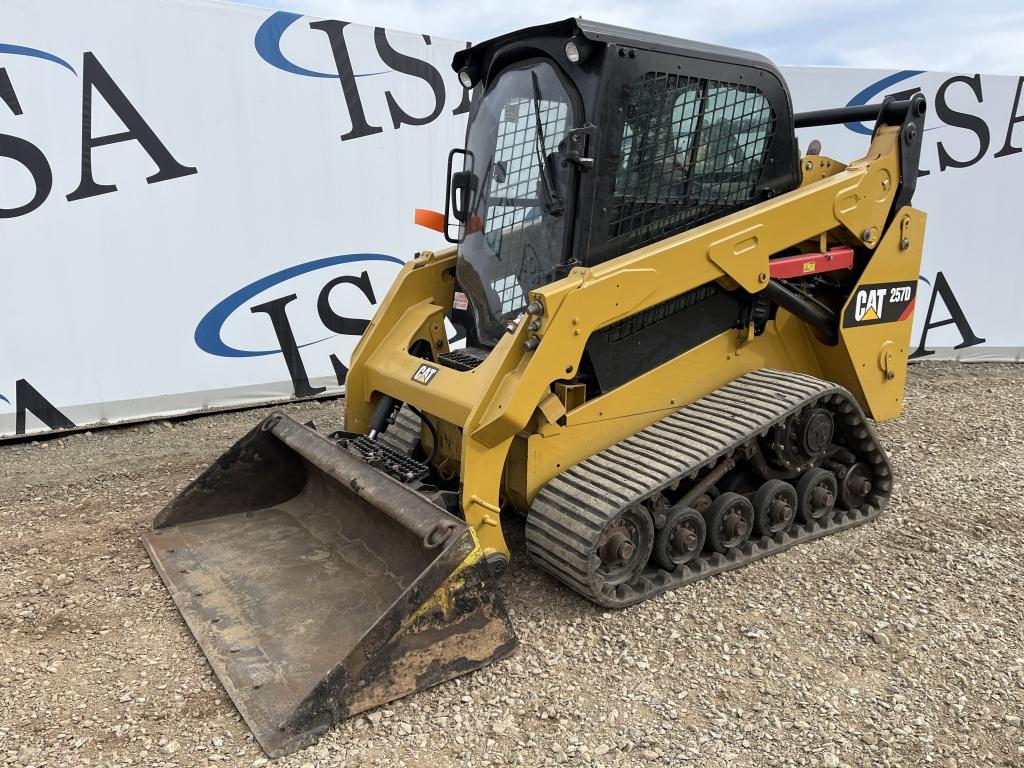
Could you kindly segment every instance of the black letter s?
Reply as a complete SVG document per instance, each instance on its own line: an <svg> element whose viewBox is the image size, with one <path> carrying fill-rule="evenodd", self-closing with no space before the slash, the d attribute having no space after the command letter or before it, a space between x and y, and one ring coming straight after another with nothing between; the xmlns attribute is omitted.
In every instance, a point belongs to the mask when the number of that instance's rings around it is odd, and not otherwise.
<svg viewBox="0 0 1024 768"><path fill-rule="evenodd" d="M23 165L32 176L35 186L35 194L29 202L16 208L0 208L0 218L12 218L28 214L40 206L47 198L52 188L53 177L48 161L40 149L26 140L8 134L0 134L0 157L6 157ZM23 112L6 69L0 67L0 97L14 115L21 115Z"/></svg>
<svg viewBox="0 0 1024 768"><path fill-rule="evenodd" d="M364 270L358 278L346 275L338 277L330 281L322 288L317 301L317 308L320 319L324 326L335 333L360 337L369 325L369 320L348 318L339 315L330 307L330 294L335 287L342 284L352 285L360 290L372 306L377 304L368 273Z"/></svg>
<svg viewBox="0 0 1024 768"><path fill-rule="evenodd" d="M374 38L377 51L383 62L394 70L423 80L430 86L435 102L434 110L425 117L419 118L411 116L400 107L390 91L386 91L385 95L395 130L404 125L425 125L436 119L444 108L445 98L444 80L438 70L426 62L398 52L389 45L384 28L376 27L374 33ZM426 45L432 44L428 35L423 35Z"/></svg>
<svg viewBox="0 0 1024 768"><path fill-rule="evenodd" d="M958 76L946 80L939 88L936 95L936 115L944 123L969 130L978 135L979 149L974 157L966 161L961 161L954 158L946 151L941 141L937 145L940 172L949 167L962 168L971 166L980 160L988 150L990 139L989 130L984 120L979 116L954 110L946 103L946 92L949 86L955 83L963 83L969 86L980 104L983 100L980 74L972 77Z"/></svg>

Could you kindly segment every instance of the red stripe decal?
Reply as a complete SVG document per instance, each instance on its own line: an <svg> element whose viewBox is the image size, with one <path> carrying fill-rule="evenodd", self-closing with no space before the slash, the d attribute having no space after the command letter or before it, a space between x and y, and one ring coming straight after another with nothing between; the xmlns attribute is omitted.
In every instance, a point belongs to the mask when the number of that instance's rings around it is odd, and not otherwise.
<svg viewBox="0 0 1024 768"><path fill-rule="evenodd" d="M898 321L903 321L909 318L913 312L916 301L916 297L914 297L907 306L902 313Z"/></svg>

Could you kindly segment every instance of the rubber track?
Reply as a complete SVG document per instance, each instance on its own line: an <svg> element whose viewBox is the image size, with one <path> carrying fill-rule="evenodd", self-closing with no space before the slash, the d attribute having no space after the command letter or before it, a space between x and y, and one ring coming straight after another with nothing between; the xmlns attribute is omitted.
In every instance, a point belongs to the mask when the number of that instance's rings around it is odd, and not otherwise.
<svg viewBox="0 0 1024 768"><path fill-rule="evenodd" d="M868 522L880 514L890 497L892 485L891 467L867 419L849 392L837 385L802 374L763 369L744 376L578 464L553 479L538 493L526 522L527 548L535 562L566 584L603 607L623 607L777 553L795 545ZM627 509L686 479L692 479L793 415L811 407L825 407L834 413L836 430L847 438L845 447L872 470L872 494L858 510L836 510L825 518L806 524L795 523L789 531L750 541L725 555L706 551L689 564L668 572L650 564L629 582L611 587L591 572L598 564L597 548L603 528Z"/></svg>

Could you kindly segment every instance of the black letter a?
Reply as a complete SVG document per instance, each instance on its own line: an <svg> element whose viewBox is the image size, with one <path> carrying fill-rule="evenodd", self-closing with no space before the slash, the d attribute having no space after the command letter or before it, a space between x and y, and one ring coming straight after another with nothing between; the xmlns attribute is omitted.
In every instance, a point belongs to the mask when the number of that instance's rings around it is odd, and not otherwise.
<svg viewBox="0 0 1024 768"><path fill-rule="evenodd" d="M83 59L82 154L81 178L79 187L67 196L69 202L115 191L117 187L112 184L96 184L92 174L92 149L97 147L127 141L137 141L158 166L158 172L146 179L148 183L163 181L197 173L197 169L178 163L96 58L91 52L85 52ZM94 87L126 126L127 131L98 137L92 137L92 91Z"/></svg>
<svg viewBox="0 0 1024 768"><path fill-rule="evenodd" d="M919 346L909 358L914 359L933 354L934 351L925 349L927 333L931 329L955 323L963 342L957 345L953 349L960 349L984 343L986 339L977 337L974 333L941 270L937 275L934 289L931 297ZM944 304L950 314L950 318L932 323L932 316L936 299L939 295L942 299Z"/></svg>
<svg viewBox="0 0 1024 768"><path fill-rule="evenodd" d="M26 412L30 412L40 419L50 430L63 429L73 429L76 425L54 406L24 379L18 379L16 383L15 405L16 409L16 424L15 431L18 436L26 433Z"/></svg>

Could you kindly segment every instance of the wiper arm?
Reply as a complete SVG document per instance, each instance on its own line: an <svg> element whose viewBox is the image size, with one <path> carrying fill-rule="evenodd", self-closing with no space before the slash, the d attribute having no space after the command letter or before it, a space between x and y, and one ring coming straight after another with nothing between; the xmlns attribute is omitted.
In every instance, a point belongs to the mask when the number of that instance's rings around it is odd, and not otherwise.
<svg viewBox="0 0 1024 768"><path fill-rule="evenodd" d="M541 185L546 198L545 209L549 215L557 216L562 214L564 210L564 204L552 181L549 171L549 166L545 152L545 143L540 111L541 96L538 78L535 71L531 71L533 90L533 99L535 122L535 146L538 159L541 178Z"/></svg>

